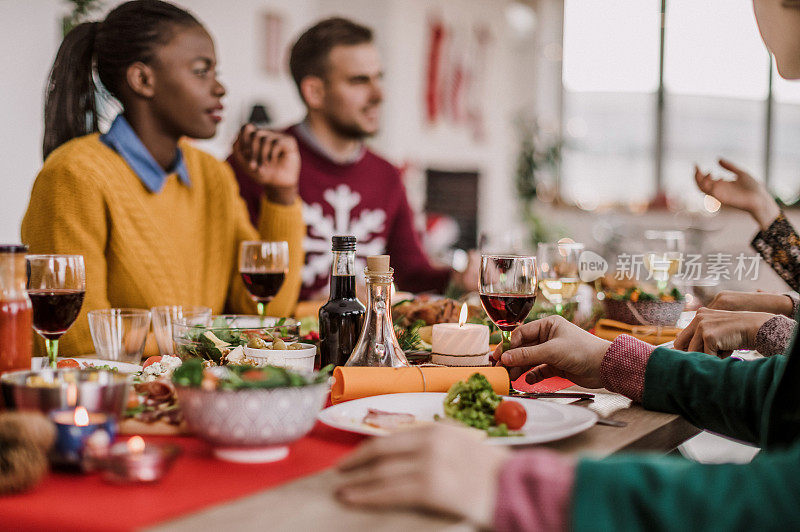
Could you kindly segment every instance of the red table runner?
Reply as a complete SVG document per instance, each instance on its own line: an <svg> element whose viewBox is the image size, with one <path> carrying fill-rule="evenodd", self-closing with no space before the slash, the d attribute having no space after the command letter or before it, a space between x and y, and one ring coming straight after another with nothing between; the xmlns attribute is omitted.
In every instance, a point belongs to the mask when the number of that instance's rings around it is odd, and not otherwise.
<svg viewBox="0 0 800 532"><path fill-rule="evenodd" d="M185 437L146 437L146 441L177 443L183 451L171 470L160 483L149 485L115 485L104 482L98 474L84 475L52 473L31 492L16 495L0 497L0 528L18 531L51 530L70 531L122 531L151 526L264 490L317 472L332 466L361 442L364 437L317 424L309 435L291 445L289 456L284 460L267 464L237 464L214 459L209 446L197 438ZM569 380L554 377L533 385L525 383L523 374L513 385L521 391L556 391L573 385Z"/></svg>
<svg viewBox="0 0 800 532"><path fill-rule="evenodd" d="M332 466L362 441L362 436L344 432L317 423L313 431L306 437L292 444L289 456L284 460L268 464L237 464L217 460L211 454L210 447L198 439L189 437L173 438L146 437L146 441L178 443L184 452L176 461L172 469L160 483L152 485L120 486L104 482L98 474L80 475L53 473L31 492L12 496L0 497L0 528L5 530L26 531L32 530L93 531L131 530L153 525L264 490L319 471Z"/></svg>

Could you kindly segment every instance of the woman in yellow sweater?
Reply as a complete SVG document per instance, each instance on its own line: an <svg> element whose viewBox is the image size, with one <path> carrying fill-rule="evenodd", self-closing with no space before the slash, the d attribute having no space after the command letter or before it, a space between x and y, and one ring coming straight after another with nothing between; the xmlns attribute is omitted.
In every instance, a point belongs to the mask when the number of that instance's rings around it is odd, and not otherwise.
<svg viewBox="0 0 800 532"><path fill-rule="evenodd" d="M188 12L159 0L138 0L119 5L101 22L82 23L65 36L51 72L45 106L44 165L34 184L28 209L22 224L22 239L33 253L83 254L86 266L86 294L81 314L61 342L61 352L67 355L93 352L86 311L110 307L147 307L170 304L210 306L215 312L255 313L255 308L237 272L238 244L244 240L287 240L290 248L290 268L283 287L267 309L268 315L287 316L296 305L303 261L302 240L305 230L296 190L300 161L293 138L272 132L243 130L235 144L236 157L266 189L258 231L251 224L230 167L193 146L183 138L210 138L215 134L226 89L216 79L214 42L200 23ZM93 81L93 63L103 87L121 103L124 109L106 134L98 134L97 99L99 93Z"/></svg>

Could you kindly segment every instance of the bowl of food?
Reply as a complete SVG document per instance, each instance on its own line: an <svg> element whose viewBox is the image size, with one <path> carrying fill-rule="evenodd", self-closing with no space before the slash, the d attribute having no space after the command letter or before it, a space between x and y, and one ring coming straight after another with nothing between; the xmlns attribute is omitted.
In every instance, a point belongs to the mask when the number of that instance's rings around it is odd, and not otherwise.
<svg viewBox="0 0 800 532"><path fill-rule="evenodd" d="M288 444L306 435L313 427L317 416L323 407L330 389L328 373L298 372L274 366L257 367L232 365L206 368L200 358L187 361L173 373L179 404L189 430L212 445L215 456L224 460L247 463L259 463L276 461L285 458L289 452Z"/></svg>
<svg viewBox="0 0 800 532"><path fill-rule="evenodd" d="M9 372L0 377L0 388L7 407L20 410L32 410L48 413L52 411L83 406L90 412L102 412L120 418L127 402L131 381L130 375L114 371L91 369L51 369L47 368L42 370Z"/></svg>
<svg viewBox="0 0 800 532"><path fill-rule="evenodd" d="M296 342L288 345L281 338L269 343L260 338L252 338L243 349L246 360L253 361L256 366L272 365L294 370L309 372L313 371L317 350L316 345Z"/></svg>
<svg viewBox="0 0 800 532"><path fill-rule="evenodd" d="M299 337L300 322L294 319L238 315L220 315L206 318L179 320L173 323L173 338L178 356L183 360L198 358L211 361L217 364L224 363L226 355L237 347L246 345L252 340L257 338L270 343L279 339L288 345L297 341Z"/></svg>
<svg viewBox="0 0 800 532"><path fill-rule="evenodd" d="M603 304L606 318L628 324L651 326L664 326L671 327L675 326L685 306L685 297L675 288L667 291L649 292L638 286L604 292Z"/></svg>

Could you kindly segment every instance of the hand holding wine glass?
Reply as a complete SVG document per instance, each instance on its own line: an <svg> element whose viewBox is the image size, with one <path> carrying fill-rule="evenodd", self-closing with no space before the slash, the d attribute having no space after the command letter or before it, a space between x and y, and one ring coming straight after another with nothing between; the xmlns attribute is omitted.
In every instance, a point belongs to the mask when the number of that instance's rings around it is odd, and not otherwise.
<svg viewBox="0 0 800 532"><path fill-rule="evenodd" d="M80 311L85 293L85 269L83 257L79 255L29 255L27 258L28 274L27 290L33 307L33 327L39 335L44 338L50 366L56 368L58 352L58 339L72 326Z"/></svg>
<svg viewBox="0 0 800 532"><path fill-rule="evenodd" d="M239 269L241 276L246 288L257 304L258 312L261 317L265 317L266 304L274 298L283 284L288 269L289 259L288 243L284 241L271 242L263 241L243 241L240 246Z"/></svg>
<svg viewBox="0 0 800 532"><path fill-rule="evenodd" d="M511 332L523 323L533 306L536 298L537 276L536 258L531 256L497 255L482 255L481 260L479 289L482 306L492 321L501 331L503 338L502 349L508 349Z"/></svg>

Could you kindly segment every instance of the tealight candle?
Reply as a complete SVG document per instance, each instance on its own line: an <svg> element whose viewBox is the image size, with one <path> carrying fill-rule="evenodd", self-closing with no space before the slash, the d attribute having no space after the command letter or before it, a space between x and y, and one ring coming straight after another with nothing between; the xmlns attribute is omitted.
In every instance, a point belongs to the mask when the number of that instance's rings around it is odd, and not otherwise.
<svg viewBox="0 0 800 532"><path fill-rule="evenodd" d="M117 483L146 483L159 481L169 468L173 460L179 454L180 450L177 446L171 445L164 446L146 442L139 436L134 436L126 441L114 444L111 448L105 461L104 479Z"/></svg>
<svg viewBox="0 0 800 532"><path fill-rule="evenodd" d="M472 324L466 323L468 312L467 304L463 304L460 315L459 323L445 323L433 325L432 334L432 362L446 365L465 366L477 366L488 365L488 356L490 331L487 326L480 324Z"/></svg>
<svg viewBox="0 0 800 532"><path fill-rule="evenodd" d="M55 425L57 434L54 452L54 464L65 467L82 469L84 452L88 440L97 432L105 432L105 436L109 439L113 439L115 432L115 421L107 415L100 413L90 413L82 405L74 409L60 410L51 413L50 418Z"/></svg>

